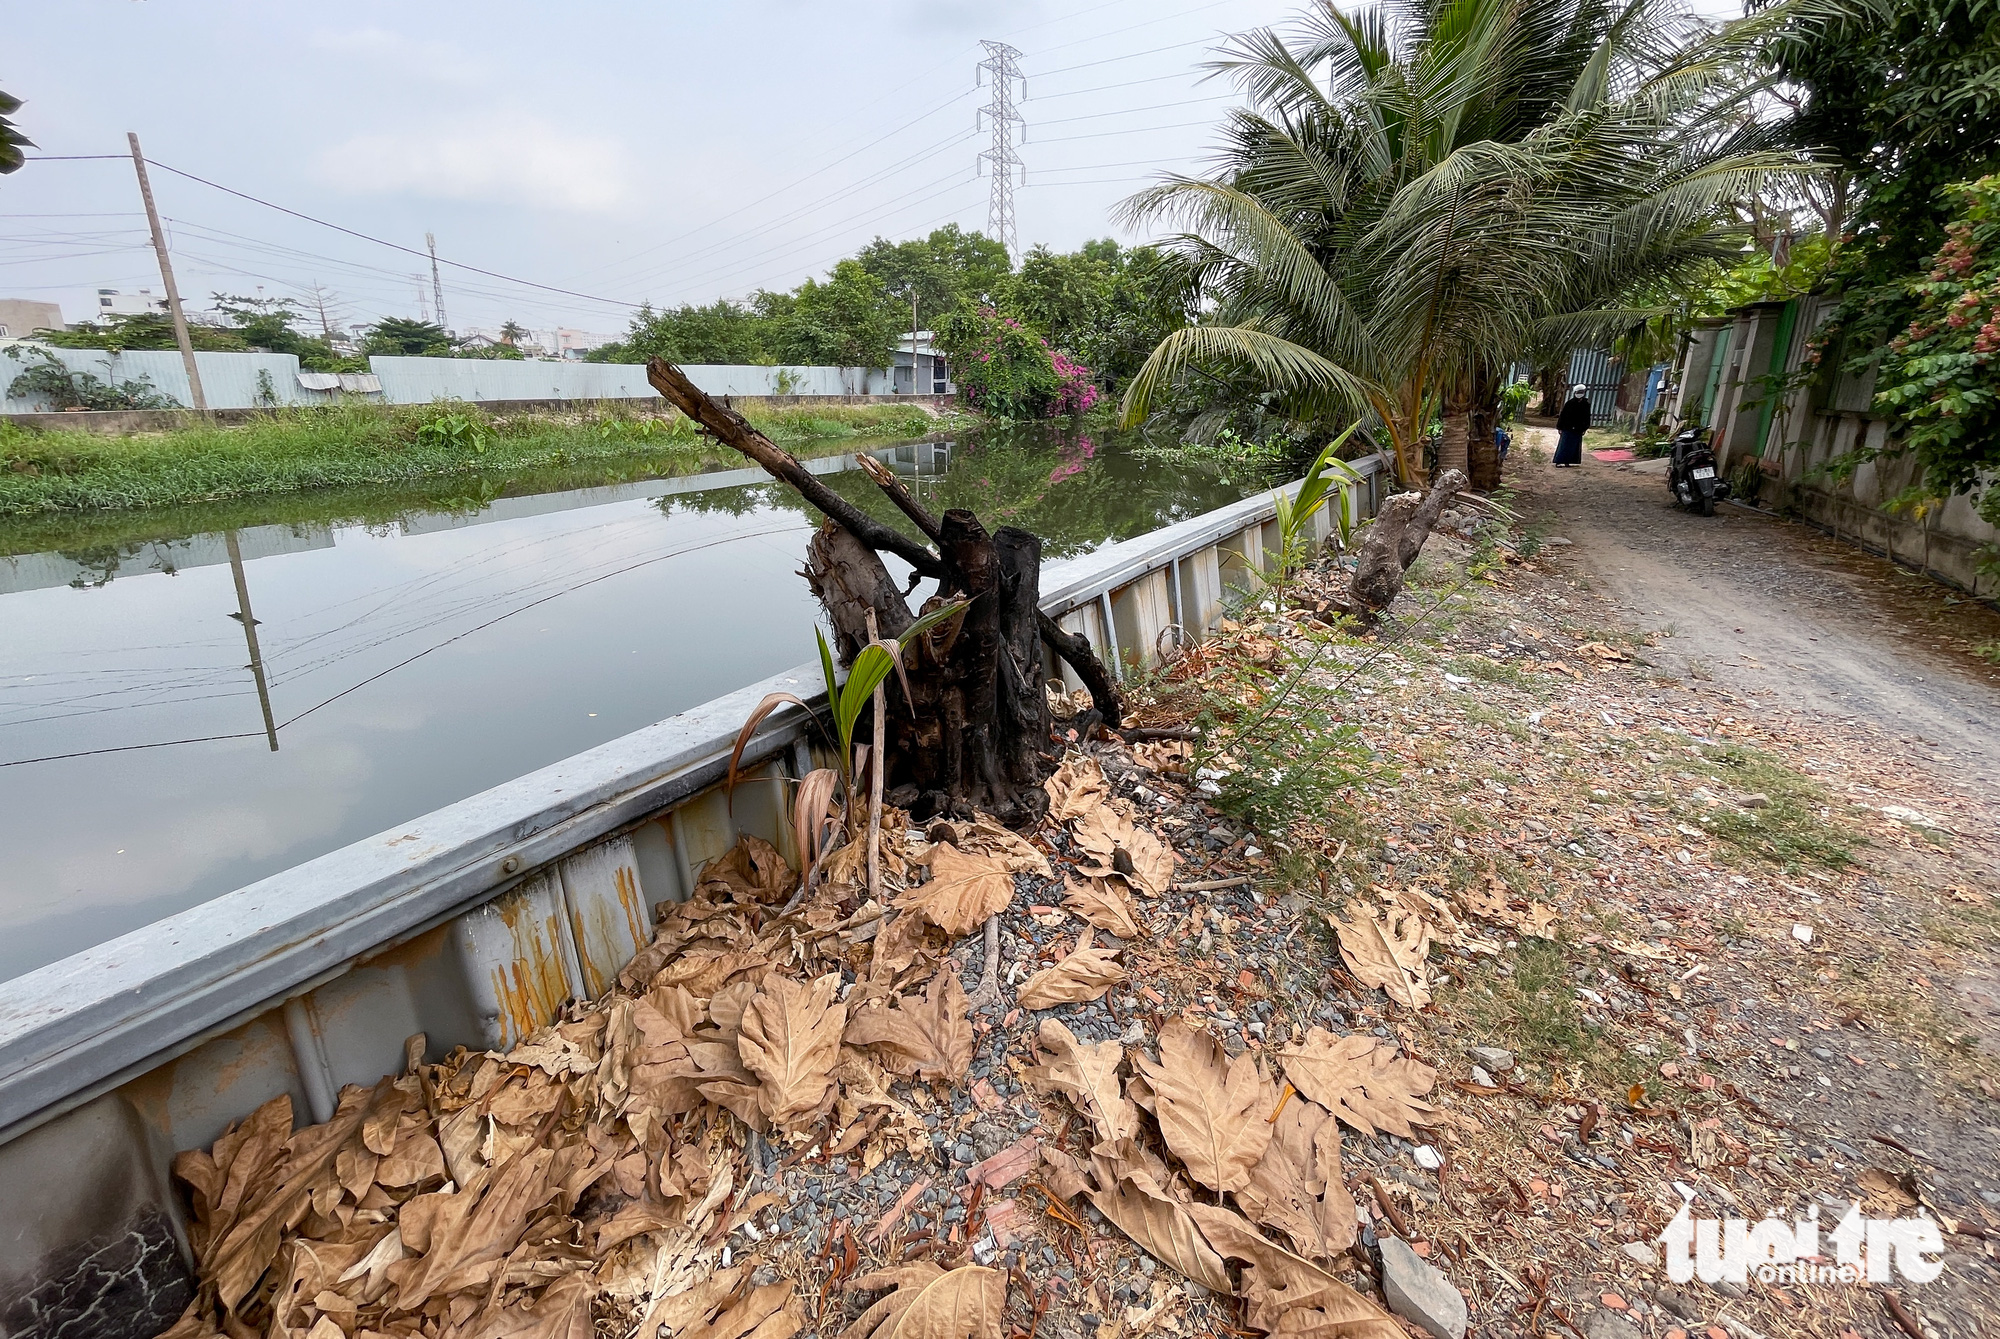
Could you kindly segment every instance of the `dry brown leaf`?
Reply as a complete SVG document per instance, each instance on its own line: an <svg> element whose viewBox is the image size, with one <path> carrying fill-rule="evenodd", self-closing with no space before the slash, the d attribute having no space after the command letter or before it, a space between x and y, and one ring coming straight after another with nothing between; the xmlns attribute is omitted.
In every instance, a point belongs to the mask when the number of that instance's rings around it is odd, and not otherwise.
<svg viewBox="0 0 2000 1339"><path fill-rule="evenodd" d="M968 999L956 971L947 969L934 977L921 1003L912 996L897 996L895 1007L879 1006L857 1009L847 1023L844 1039L849 1046L870 1048L891 1072L956 1083L964 1077L970 1064L974 1040Z"/></svg>
<svg viewBox="0 0 2000 1339"><path fill-rule="evenodd" d="M1030 976L1021 984L1017 1002L1024 1009L1046 1009L1061 1004L1079 1003L1100 998L1112 987L1127 980L1129 974L1115 959L1115 950L1103 948L1080 948L1067 954L1061 961Z"/></svg>
<svg viewBox="0 0 2000 1339"><path fill-rule="evenodd" d="M598 1290L586 1276L573 1274L555 1281L530 1305L508 1307L488 1316L477 1332L481 1339L596 1339L591 1307Z"/></svg>
<svg viewBox="0 0 2000 1339"><path fill-rule="evenodd" d="M1217 1191L1238 1191L1249 1183L1250 1174L1273 1139L1270 1118L1278 1096L1251 1054L1229 1059L1213 1035L1189 1027L1178 1017L1169 1021L1158 1037L1159 1062L1140 1055L1134 1060L1154 1092L1155 1112L1168 1147L1184 1162L1192 1178Z"/></svg>
<svg viewBox="0 0 2000 1339"><path fill-rule="evenodd" d="M1109 801L1094 808L1077 820L1073 832L1078 846L1093 862L1082 866L1083 872L1096 878L1120 874L1149 896L1160 896L1170 882L1177 857L1170 847L1149 830L1134 823L1125 801Z"/></svg>
<svg viewBox="0 0 2000 1339"><path fill-rule="evenodd" d="M782 902L796 885L797 877L787 861L770 843L746 833L723 855L704 865L698 878L694 897L750 903Z"/></svg>
<svg viewBox="0 0 2000 1339"><path fill-rule="evenodd" d="M1116 1176L1114 1169L1105 1169L1098 1179L1115 1184L1090 1190L1088 1196L1104 1217L1155 1258L1206 1287L1225 1294L1233 1289L1223 1262L1198 1231L1184 1208L1154 1191L1139 1178Z"/></svg>
<svg viewBox="0 0 2000 1339"><path fill-rule="evenodd" d="M839 1059L841 1038L846 1022L846 1008L836 998L841 982L838 974L825 975L808 984L773 975L744 1011L737 1047L743 1066L760 1080L757 1096L759 1107L773 1127L787 1128L823 1110L830 1099L833 1070Z"/></svg>
<svg viewBox="0 0 2000 1339"><path fill-rule="evenodd" d="M1097 878L1082 882L1066 876L1064 906L1089 924L1123 940L1137 939L1142 933L1132 899L1123 882Z"/></svg>
<svg viewBox="0 0 2000 1339"><path fill-rule="evenodd" d="M1315 1259L1327 1259L1347 1249L1355 1239L1357 1228L1354 1204L1345 1186L1339 1163L1339 1124L1325 1109L1301 1096L1286 1101L1273 1125L1272 1143L1251 1174L1249 1184L1237 1193L1237 1202L1253 1219L1287 1234L1300 1254Z"/></svg>
<svg viewBox="0 0 2000 1339"><path fill-rule="evenodd" d="M1383 1129L1404 1138L1415 1138L1412 1124L1431 1124L1436 1109L1420 1099L1435 1086L1435 1069L1409 1057L1399 1057L1394 1043L1366 1035L1338 1036L1323 1028L1312 1028L1303 1040L1278 1049L1277 1058L1296 1088L1362 1134L1373 1135Z"/></svg>
<svg viewBox="0 0 2000 1339"><path fill-rule="evenodd" d="M1110 788L1097 761L1086 755L1070 755L1044 785L1050 798L1049 820L1062 824L1084 817L1110 798Z"/></svg>
<svg viewBox="0 0 2000 1339"><path fill-rule="evenodd" d="M969 1264L947 1271L928 1261L876 1271L856 1278L847 1285L850 1291L896 1290L876 1302L843 1332L842 1339L1000 1339L1006 1277L997 1270Z"/></svg>
<svg viewBox="0 0 2000 1339"><path fill-rule="evenodd" d="M952 826L957 835L952 844L967 853L993 856L1001 860L1010 872L1032 874L1044 879L1054 877L1045 855L1024 837L1001 824L989 814L977 813L971 822L954 822Z"/></svg>
<svg viewBox="0 0 2000 1339"><path fill-rule="evenodd" d="M938 847L931 858L932 879L919 887L908 891L895 901L895 906L918 913L954 937L967 935L1011 902L1014 892L1013 877L1002 860L989 855L966 853L948 844Z"/></svg>
<svg viewBox="0 0 2000 1339"><path fill-rule="evenodd" d="M1555 912L1545 904L1530 900L1524 902L1525 910L1514 908L1512 888L1495 871L1489 870L1482 881L1459 891L1460 902L1470 914L1513 929L1525 935L1541 938L1549 937L1556 921Z"/></svg>
<svg viewBox="0 0 2000 1339"><path fill-rule="evenodd" d="M1080 1043L1066 1026L1056 1019L1044 1019L1038 1033L1038 1047L1048 1056L1042 1064L1024 1071L1024 1080L1043 1092L1058 1091L1069 1097L1079 1111L1093 1121L1100 1141L1110 1142L1132 1136L1138 1129L1138 1112L1121 1092L1117 1070L1124 1057L1123 1049L1115 1040L1092 1044Z"/></svg>
<svg viewBox="0 0 2000 1339"><path fill-rule="evenodd" d="M1319 1339L1409 1339L1395 1318L1326 1271L1258 1234L1242 1217L1226 1209L1196 1202L1186 1208L1208 1241L1220 1255L1248 1262L1241 1291L1249 1302L1248 1319L1256 1328L1271 1332L1302 1330Z"/></svg>
<svg viewBox="0 0 2000 1339"><path fill-rule="evenodd" d="M1365 985L1382 988L1391 998L1411 1008L1422 1008L1430 1002L1427 960L1432 931L1420 916L1403 908L1388 909L1378 914L1359 904L1349 904L1350 922L1328 917L1337 931L1342 956L1352 974Z"/></svg>

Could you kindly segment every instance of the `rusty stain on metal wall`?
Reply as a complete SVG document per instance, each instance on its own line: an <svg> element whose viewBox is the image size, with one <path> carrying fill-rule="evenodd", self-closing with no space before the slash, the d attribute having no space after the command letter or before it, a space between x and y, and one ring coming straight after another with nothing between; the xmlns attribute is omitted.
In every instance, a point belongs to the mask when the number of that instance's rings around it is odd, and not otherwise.
<svg viewBox="0 0 2000 1339"><path fill-rule="evenodd" d="M556 914L541 915L525 888L516 890L489 904L500 914L512 937L513 951L509 961L491 967L491 981L496 1002L500 1006L503 1035L508 1041L521 1039L548 1023L572 995L562 959Z"/></svg>

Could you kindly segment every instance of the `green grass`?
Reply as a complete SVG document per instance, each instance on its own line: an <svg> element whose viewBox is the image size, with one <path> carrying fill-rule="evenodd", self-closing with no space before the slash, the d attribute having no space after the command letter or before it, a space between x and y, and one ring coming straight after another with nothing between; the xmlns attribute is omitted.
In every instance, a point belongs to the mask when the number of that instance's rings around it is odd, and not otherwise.
<svg viewBox="0 0 2000 1339"><path fill-rule="evenodd" d="M129 436L101 436L79 431L31 431L0 425L0 517L9 519L103 510L170 506L313 490L467 477L466 491L479 492L471 479L530 471L575 471L615 464L614 477L682 475L731 456L684 420L606 413L489 417L466 405L449 406L478 425L477 442L440 440L419 431L445 408L430 406L348 406L278 411L236 426L196 426ZM914 405L827 406L746 415L780 444L795 445L860 438L910 438L935 430L939 422Z"/></svg>
<svg viewBox="0 0 2000 1339"><path fill-rule="evenodd" d="M1448 988L1446 1011L1461 1016L1479 1036L1494 1038L1526 1062L1565 1072L1579 1072L1601 1081L1621 1071L1618 1049L1605 1039L1602 1029L1583 1018L1565 945L1556 940L1522 939L1512 954L1512 975L1481 968L1462 986Z"/></svg>
<svg viewBox="0 0 2000 1339"><path fill-rule="evenodd" d="M1701 812L1702 826L1722 844L1741 855L1765 861L1792 873L1809 866L1840 870L1852 862L1856 839L1833 824L1825 813L1829 802L1816 783L1755 750L1733 746L1703 748L1702 761L1685 760L1691 767L1736 793L1764 793L1771 803L1762 809L1741 809L1727 803Z"/></svg>

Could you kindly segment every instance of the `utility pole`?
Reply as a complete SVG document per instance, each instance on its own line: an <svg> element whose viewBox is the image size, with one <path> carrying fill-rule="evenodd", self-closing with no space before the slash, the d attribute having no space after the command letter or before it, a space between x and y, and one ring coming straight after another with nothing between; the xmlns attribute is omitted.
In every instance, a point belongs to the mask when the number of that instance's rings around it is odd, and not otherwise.
<svg viewBox="0 0 2000 1339"><path fill-rule="evenodd" d="M274 752L280 750L266 676L256 632L257 621L252 614L249 592L236 530L225 531L225 541L240 610L231 616L237 618L243 625L250 661L248 667L252 673L260 703L269 749Z"/></svg>
<svg viewBox="0 0 2000 1339"><path fill-rule="evenodd" d="M436 252L434 235L426 232L426 241L430 259L434 308L436 324L441 328L448 328L442 291L440 272Z"/></svg>
<svg viewBox="0 0 2000 1339"><path fill-rule="evenodd" d="M918 338L918 292L914 279L911 286L912 316L911 346L912 358L912 394L922 393L919 387Z"/></svg>
<svg viewBox="0 0 2000 1339"><path fill-rule="evenodd" d="M1020 80L1025 98L1025 82L1018 68L1019 50L1000 42L981 41L988 58L978 66L982 76L991 75L991 97L988 107L982 110L990 120L991 146L978 156L991 174L988 233L1005 246L1011 258L1018 251L1018 243L1013 195L1016 168L1025 171L1015 147L1014 127L1024 124L1014 105L1014 82Z"/></svg>
<svg viewBox="0 0 2000 1339"><path fill-rule="evenodd" d="M168 302L173 329L184 363L194 409L206 413L207 405L188 328L146 169L146 165L136 133L128 131L128 140Z"/></svg>

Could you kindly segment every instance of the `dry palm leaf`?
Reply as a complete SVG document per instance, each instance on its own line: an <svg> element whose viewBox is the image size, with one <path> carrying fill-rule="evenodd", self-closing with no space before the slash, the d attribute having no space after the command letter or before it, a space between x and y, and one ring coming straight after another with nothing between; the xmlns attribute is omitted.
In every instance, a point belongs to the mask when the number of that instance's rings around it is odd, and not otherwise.
<svg viewBox="0 0 2000 1339"><path fill-rule="evenodd" d="M1157 1063L1141 1055L1135 1061L1154 1093L1156 1116L1167 1144L1198 1182L1218 1191L1238 1191L1248 1184L1253 1170L1272 1140L1271 1116L1278 1096L1251 1054L1230 1060L1212 1034L1195 1030L1177 1018L1169 1021L1157 1040L1161 1057Z"/></svg>
<svg viewBox="0 0 2000 1339"><path fill-rule="evenodd" d="M694 895L720 901L751 903L781 902L796 885L796 875L782 855L768 842L746 833L722 856L703 865Z"/></svg>
<svg viewBox="0 0 2000 1339"><path fill-rule="evenodd" d="M1150 831L1134 823L1123 800L1102 803L1077 820L1073 831L1078 846L1093 862L1079 866L1085 874L1095 877L1124 876L1148 896L1159 896L1169 885L1176 857L1172 849Z"/></svg>
<svg viewBox="0 0 2000 1339"><path fill-rule="evenodd" d="M1088 1191L1090 1200L1104 1216L1149 1254L1205 1287L1225 1293L1233 1290L1223 1261L1200 1234L1186 1210L1157 1191L1146 1177L1118 1177L1114 1168L1100 1168L1099 1181L1111 1181L1110 1185Z"/></svg>
<svg viewBox="0 0 2000 1339"><path fill-rule="evenodd" d="M1059 823L1065 823L1085 816L1110 798L1110 788L1097 761L1086 755L1070 755L1044 785L1050 798L1049 820Z"/></svg>
<svg viewBox="0 0 2000 1339"><path fill-rule="evenodd" d="M1391 998L1412 1008L1422 1008L1430 1001L1427 961L1432 931L1419 915L1399 907L1377 914L1356 903L1348 907L1352 922L1329 917L1338 934L1342 957L1355 977L1367 986L1382 988Z"/></svg>
<svg viewBox="0 0 2000 1339"><path fill-rule="evenodd" d="M1022 1008L1038 1010L1100 998L1114 985L1128 980L1128 973L1115 959L1115 950L1086 947L1086 940L1080 940L1078 947L1052 966L1034 973L1023 982L1016 1000Z"/></svg>
<svg viewBox="0 0 2000 1339"><path fill-rule="evenodd" d="M1220 1255L1249 1262L1240 1292L1249 1300L1248 1319L1254 1327L1273 1333L1300 1333L1319 1339L1407 1339L1407 1334L1393 1317L1326 1271L1261 1236L1241 1216L1221 1207L1192 1203L1186 1209L1208 1241Z"/></svg>
<svg viewBox="0 0 2000 1339"><path fill-rule="evenodd" d="M587 1276L572 1274L554 1281L533 1304L496 1309L474 1326L481 1339L596 1339L591 1306L598 1290ZM306 1339L314 1339L318 1326Z"/></svg>
<svg viewBox="0 0 2000 1339"><path fill-rule="evenodd" d="M1142 933L1131 897L1123 883L1097 878L1082 882L1066 877L1064 906L1092 926L1125 940L1137 939Z"/></svg>
<svg viewBox="0 0 2000 1339"><path fill-rule="evenodd" d="M808 984L773 975L744 1011L737 1045L743 1066L761 1080L757 1093L758 1106L773 1127L787 1129L822 1111L829 1102L833 1069L838 1062L847 1009L836 998L841 983L838 974L827 974Z"/></svg>
<svg viewBox="0 0 2000 1339"><path fill-rule="evenodd" d="M1340 1166L1338 1122L1323 1108L1301 1096L1285 1102L1273 1124L1272 1143L1251 1174L1249 1184L1235 1194L1239 1205L1256 1221L1286 1233L1302 1256L1326 1260L1352 1246L1357 1228L1354 1204L1346 1190Z"/></svg>
<svg viewBox="0 0 2000 1339"><path fill-rule="evenodd" d="M886 1288L896 1289L872 1305L843 1332L842 1339L999 1339L1005 1295L1005 1276L994 1269L969 1264L949 1271L927 1261L868 1273L849 1282L848 1290L871 1291Z"/></svg>
<svg viewBox="0 0 2000 1339"><path fill-rule="evenodd" d="M968 1000L956 971L948 970L934 976L921 1004L909 995L896 998L895 1007L877 1006L856 1010L848 1020L844 1038L848 1045L871 1049L891 1072L956 1083L965 1076L971 1060L973 1037Z"/></svg>
<svg viewBox="0 0 2000 1339"><path fill-rule="evenodd" d="M1117 1070L1124 1057L1123 1048L1115 1041L1090 1044L1080 1043L1065 1025L1054 1019L1044 1019L1038 1033L1038 1047L1047 1057L1042 1065L1025 1070L1023 1079L1042 1092L1057 1091L1068 1096L1080 1112L1093 1121L1099 1140L1109 1142L1132 1136L1138 1130L1139 1113L1121 1092Z"/></svg>
<svg viewBox="0 0 2000 1339"><path fill-rule="evenodd" d="M1303 1040L1277 1050L1279 1062L1296 1088L1356 1130L1371 1136L1383 1129L1404 1138L1415 1138L1412 1124L1431 1124L1436 1109L1420 1099L1435 1085L1435 1070L1419 1061L1397 1055L1395 1044L1364 1035L1337 1036L1323 1028L1312 1028Z"/></svg>
<svg viewBox="0 0 2000 1339"><path fill-rule="evenodd" d="M965 853L948 844L938 847L931 857L932 878L926 883L903 894L893 905L915 912L955 937L967 935L1011 902L1014 893L1013 877L1002 860L986 855Z"/></svg>

